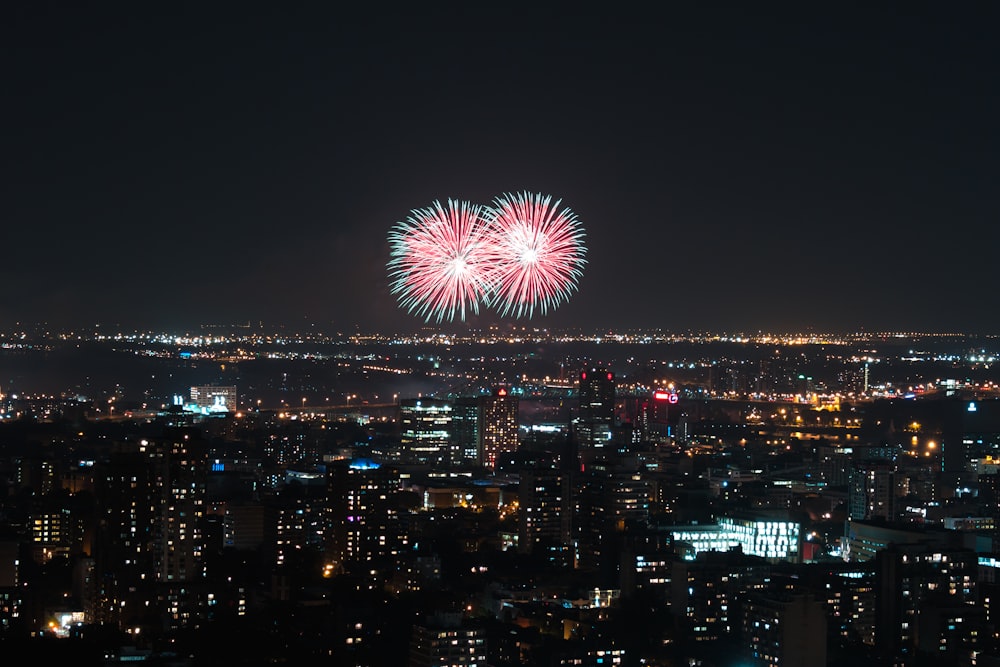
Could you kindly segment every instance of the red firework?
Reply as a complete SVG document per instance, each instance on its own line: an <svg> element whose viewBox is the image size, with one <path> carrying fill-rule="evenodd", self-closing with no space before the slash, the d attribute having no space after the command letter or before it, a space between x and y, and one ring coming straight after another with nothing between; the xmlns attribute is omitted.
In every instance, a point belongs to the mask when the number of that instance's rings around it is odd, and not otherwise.
<svg viewBox="0 0 1000 667"><path fill-rule="evenodd" d="M392 294L397 294L401 306L428 321L435 317L438 322L454 319L456 315L464 320L468 309L477 314L480 300L486 301L490 290L491 260L490 243L482 206L448 199L447 210L438 200L425 209L414 209L406 220L396 224L388 236L392 255L388 263Z"/></svg>
<svg viewBox="0 0 1000 667"><path fill-rule="evenodd" d="M563 302L575 291L585 263L584 232L575 214L568 208L559 209L561 200L552 201L552 196L524 193L499 195L487 211L490 241L487 247L494 264L492 268L490 303L502 316L531 317L536 309L543 315Z"/></svg>

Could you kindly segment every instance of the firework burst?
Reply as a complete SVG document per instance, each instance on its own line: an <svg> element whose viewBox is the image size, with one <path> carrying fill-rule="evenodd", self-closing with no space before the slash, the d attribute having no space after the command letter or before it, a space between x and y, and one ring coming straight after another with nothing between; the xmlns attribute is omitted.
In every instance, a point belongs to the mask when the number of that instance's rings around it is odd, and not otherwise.
<svg viewBox="0 0 1000 667"><path fill-rule="evenodd" d="M400 306L425 320L450 321L458 317L464 320L468 311L478 314L480 301L486 302L492 287L492 253L482 206L449 199L446 207L436 200L427 208L412 210L410 216L395 225L389 235L391 255L388 265L392 293L397 295Z"/></svg>
<svg viewBox="0 0 1000 667"><path fill-rule="evenodd" d="M503 316L531 317L537 309L542 315L557 307L575 291L585 263L584 233L576 215L567 207L560 209L561 200L552 201L552 196L524 192L498 196L487 210L490 242L485 247L491 261L489 304Z"/></svg>

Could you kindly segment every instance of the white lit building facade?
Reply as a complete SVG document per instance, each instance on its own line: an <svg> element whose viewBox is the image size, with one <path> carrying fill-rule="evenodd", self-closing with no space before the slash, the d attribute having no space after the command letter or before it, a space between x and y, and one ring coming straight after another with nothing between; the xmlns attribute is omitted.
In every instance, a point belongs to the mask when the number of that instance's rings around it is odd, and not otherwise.
<svg viewBox="0 0 1000 667"><path fill-rule="evenodd" d="M801 558L800 523L786 519L762 516L758 517L720 517L716 524L676 527L670 529L675 541L690 544L694 551L687 557L692 560L698 553L706 551L728 551L738 547L746 554L762 557L774 562L784 562L797 563Z"/></svg>

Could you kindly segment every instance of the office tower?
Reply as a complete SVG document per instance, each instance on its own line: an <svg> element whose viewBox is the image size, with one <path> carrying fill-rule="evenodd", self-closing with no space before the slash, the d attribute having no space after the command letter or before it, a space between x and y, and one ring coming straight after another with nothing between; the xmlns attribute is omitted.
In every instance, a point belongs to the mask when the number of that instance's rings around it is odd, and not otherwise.
<svg viewBox="0 0 1000 667"><path fill-rule="evenodd" d="M495 468L498 455L515 452L519 445L518 430L519 426L518 419L519 402L517 396L512 395L504 386L496 389L492 395L480 397L480 416L478 456L479 464L490 469Z"/></svg>
<svg viewBox="0 0 1000 667"><path fill-rule="evenodd" d="M405 463L426 464L439 467L451 465L450 436L453 407L451 401L429 398L401 399L399 409L401 460Z"/></svg>
<svg viewBox="0 0 1000 667"><path fill-rule="evenodd" d="M854 463L850 474L849 497L849 519L860 521L879 519L890 522L896 520L898 513L897 502L899 484L895 463L887 460L862 460Z"/></svg>
<svg viewBox="0 0 1000 667"><path fill-rule="evenodd" d="M449 439L449 459L459 466L479 466L479 454L482 438L482 397L478 396L458 397L453 402Z"/></svg>
<svg viewBox="0 0 1000 667"><path fill-rule="evenodd" d="M482 628L474 627L463 621L459 614L447 614L439 613L428 618L422 623L415 624L412 631L409 663L410 667L486 667L487 661L486 631Z"/></svg>
<svg viewBox="0 0 1000 667"><path fill-rule="evenodd" d="M359 565L366 568L374 561L393 561L400 552L408 547L408 540L399 517L399 476L395 469L366 460L337 461L328 467L329 530L326 549L327 565L333 573Z"/></svg>
<svg viewBox="0 0 1000 667"><path fill-rule="evenodd" d="M156 616L161 627L170 628L196 624L199 619L198 585L204 577L202 523L205 505L207 462L204 444L196 430L172 429L162 436L119 446L102 465L104 474L97 476L101 486L98 496L103 504L95 547L95 557L98 579L96 613L99 621L113 623L122 628L150 624Z"/></svg>
<svg viewBox="0 0 1000 667"><path fill-rule="evenodd" d="M657 389L642 403L639 420L644 439L658 442L662 441L671 435L670 422L672 412L677 411L678 395L674 391L665 389Z"/></svg>
<svg viewBox="0 0 1000 667"><path fill-rule="evenodd" d="M581 372L579 378L579 407L577 419L577 432L581 452L585 450L604 449L610 445L614 417L615 397L616 393L613 373L606 369L591 368Z"/></svg>
<svg viewBox="0 0 1000 667"><path fill-rule="evenodd" d="M762 595L752 595L745 604L743 617L744 647L748 655L755 663L779 667L812 667L816 665L825 665L827 661L827 621L823 605L810 594L784 596Z"/></svg>
<svg viewBox="0 0 1000 667"><path fill-rule="evenodd" d="M453 403L449 448L452 465L478 466L495 469L498 455L515 452L518 447L518 398L502 386L489 395L457 398Z"/></svg>

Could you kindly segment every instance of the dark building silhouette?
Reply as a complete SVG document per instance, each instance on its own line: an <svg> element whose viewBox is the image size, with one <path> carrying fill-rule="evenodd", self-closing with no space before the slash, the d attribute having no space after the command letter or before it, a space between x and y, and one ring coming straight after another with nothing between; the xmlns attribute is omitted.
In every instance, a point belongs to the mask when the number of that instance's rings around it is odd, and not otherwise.
<svg viewBox="0 0 1000 667"><path fill-rule="evenodd" d="M527 554L545 554L551 561L566 565L572 562L571 538L572 514L570 476L567 472L554 468L547 468L540 465L521 471L519 493L520 504L518 534L518 550Z"/></svg>
<svg viewBox="0 0 1000 667"><path fill-rule="evenodd" d="M364 568L373 561L379 564L394 562L399 553L408 546L408 538L399 517L399 477L396 469L365 460L335 462L328 467L328 491L330 518L326 552L327 563L333 571L348 570L360 566Z"/></svg>
<svg viewBox="0 0 1000 667"><path fill-rule="evenodd" d="M485 667L487 663L486 631L482 628L473 626L463 620L460 614L447 614L439 613L429 617L422 623L414 625L411 637L409 663L410 667Z"/></svg>
<svg viewBox="0 0 1000 667"><path fill-rule="evenodd" d="M96 602L94 606L97 620L126 628L136 626L162 630L197 625L203 613L204 548L203 521L205 506L207 463L205 443L196 429L172 429L161 436L121 445L111 453L99 477L101 509L95 548Z"/></svg>
<svg viewBox="0 0 1000 667"><path fill-rule="evenodd" d="M601 451L611 446L616 391L614 377L610 370L602 368L591 368L580 372L579 378L579 406L576 427L582 457L585 452Z"/></svg>
<svg viewBox="0 0 1000 667"><path fill-rule="evenodd" d="M809 594L782 596L764 595L750 595L744 606L743 621L744 649L755 664L778 665L782 667L808 667L827 664L827 620L822 603Z"/></svg>
<svg viewBox="0 0 1000 667"><path fill-rule="evenodd" d="M952 664L970 664L976 641L982 630L982 617L975 614L978 556L974 551L960 548L943 548L925 544L892 544L875 554L875 644L879 655L886 660L913 660L917 652L930 652L938 659L947 657ZM955 609L966 610L968 614L954 613Z"/></svg>

